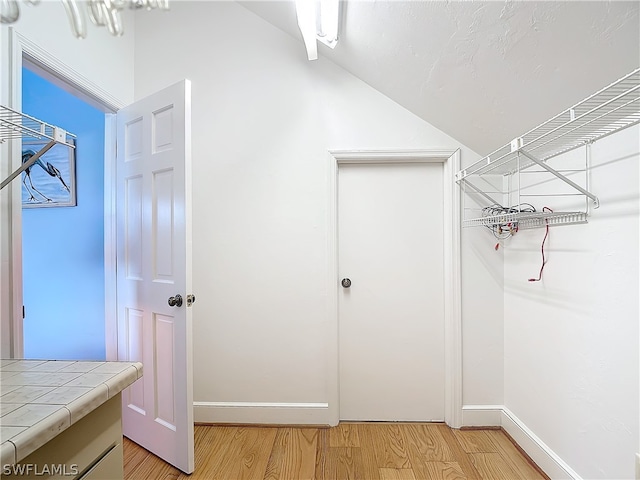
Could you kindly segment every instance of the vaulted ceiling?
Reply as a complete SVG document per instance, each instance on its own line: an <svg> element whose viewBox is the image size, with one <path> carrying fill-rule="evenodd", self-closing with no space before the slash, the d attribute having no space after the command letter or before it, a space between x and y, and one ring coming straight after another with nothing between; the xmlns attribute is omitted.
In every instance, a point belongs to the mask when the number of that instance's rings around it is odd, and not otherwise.
<svg viewBox="0 0 640 480"><path fill-rule="evenodd" d="M334 51L319 44L319 54L331 60L412 112L482 155L488 153L640 66L640 2L634 1L543 1L375 1L349 0L342 3L342 20L338 45ZM239 2L246 8L300 41L300 56L306 56L297 24L294 0Z"/></svg>

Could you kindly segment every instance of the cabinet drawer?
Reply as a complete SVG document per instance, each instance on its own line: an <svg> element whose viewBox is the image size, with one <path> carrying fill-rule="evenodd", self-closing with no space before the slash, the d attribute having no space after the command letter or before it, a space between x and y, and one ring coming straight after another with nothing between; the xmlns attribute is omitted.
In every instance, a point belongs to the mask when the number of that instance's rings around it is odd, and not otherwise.
<svg viewBox="0 0 640 480"><path fill-rule="evenodd" d="M103 458L78 480L123 480L123 453L122 444L118 444L111 449Z"/></svg>

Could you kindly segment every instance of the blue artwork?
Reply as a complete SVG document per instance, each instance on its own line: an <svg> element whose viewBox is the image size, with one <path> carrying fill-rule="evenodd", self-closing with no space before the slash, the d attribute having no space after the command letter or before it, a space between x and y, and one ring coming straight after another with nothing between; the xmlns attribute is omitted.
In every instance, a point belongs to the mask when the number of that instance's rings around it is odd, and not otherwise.
<svg viewBox="0 0 640 480"><path fill-rule="evenodd" d="M57 144L36 160L36 162L22 173L22 204L24 208L35 207L49 207L76 206L75 149L61 144ZM46 145L48 141L24 141L22 149L22 162L26 163L33 155Z"/></svg>

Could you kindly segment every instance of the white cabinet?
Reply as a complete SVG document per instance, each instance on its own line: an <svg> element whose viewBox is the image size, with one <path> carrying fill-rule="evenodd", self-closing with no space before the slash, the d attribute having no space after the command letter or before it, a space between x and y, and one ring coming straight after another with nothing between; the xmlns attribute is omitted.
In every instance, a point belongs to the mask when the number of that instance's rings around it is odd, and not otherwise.
<svg viewBox="0 0 640 480"><path fill-rule="evenodd" d="M24 480L28 479L43 480L78 478L85 480L123 480L123 462L121 412L121 394L119 393L13 466L14 472L22 470L23 474L4 476L3 478Z"/></svg>

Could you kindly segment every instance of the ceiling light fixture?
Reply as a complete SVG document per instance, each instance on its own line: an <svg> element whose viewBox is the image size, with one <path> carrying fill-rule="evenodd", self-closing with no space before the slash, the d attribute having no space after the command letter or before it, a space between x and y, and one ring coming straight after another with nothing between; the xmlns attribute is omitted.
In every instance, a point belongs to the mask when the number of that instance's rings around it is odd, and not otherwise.
<svg viewBox="0 0 640 480"><path fill-rule="evenodd" d="M320 0L319 5L320 17L318 22L320 27L317 33L317 39L332 49L336 46L338 38L339 15L340 5L339 0Z"/></svg>
<svg viewBox="0 0 640 480"><path fill-rule="evenodd" d="M296 0L296 8L298 24L303 37L309 61L318 59L317 46L318 40L333 49L337 45L340 5L339 0Z"/></svg>
<svg viewBox="0 0 640 480"><path fill-rule="evenodd" d="M85 38L87 33L85 15L80 5L84 4L92 23L97 26L106 26L110 33L115 36L120 36L124 33L123 24L120 12L127 6L132 9L139 9L144 8L148 10L159 8L163 10L169 10L169 0L61 0L67 13L73 34L77 38ZM0 24L10 24L16 22L20 16L20 11L17 0L0 0ZM23 0L28 4L33 6L39 4L42 0Z"/></svg>

